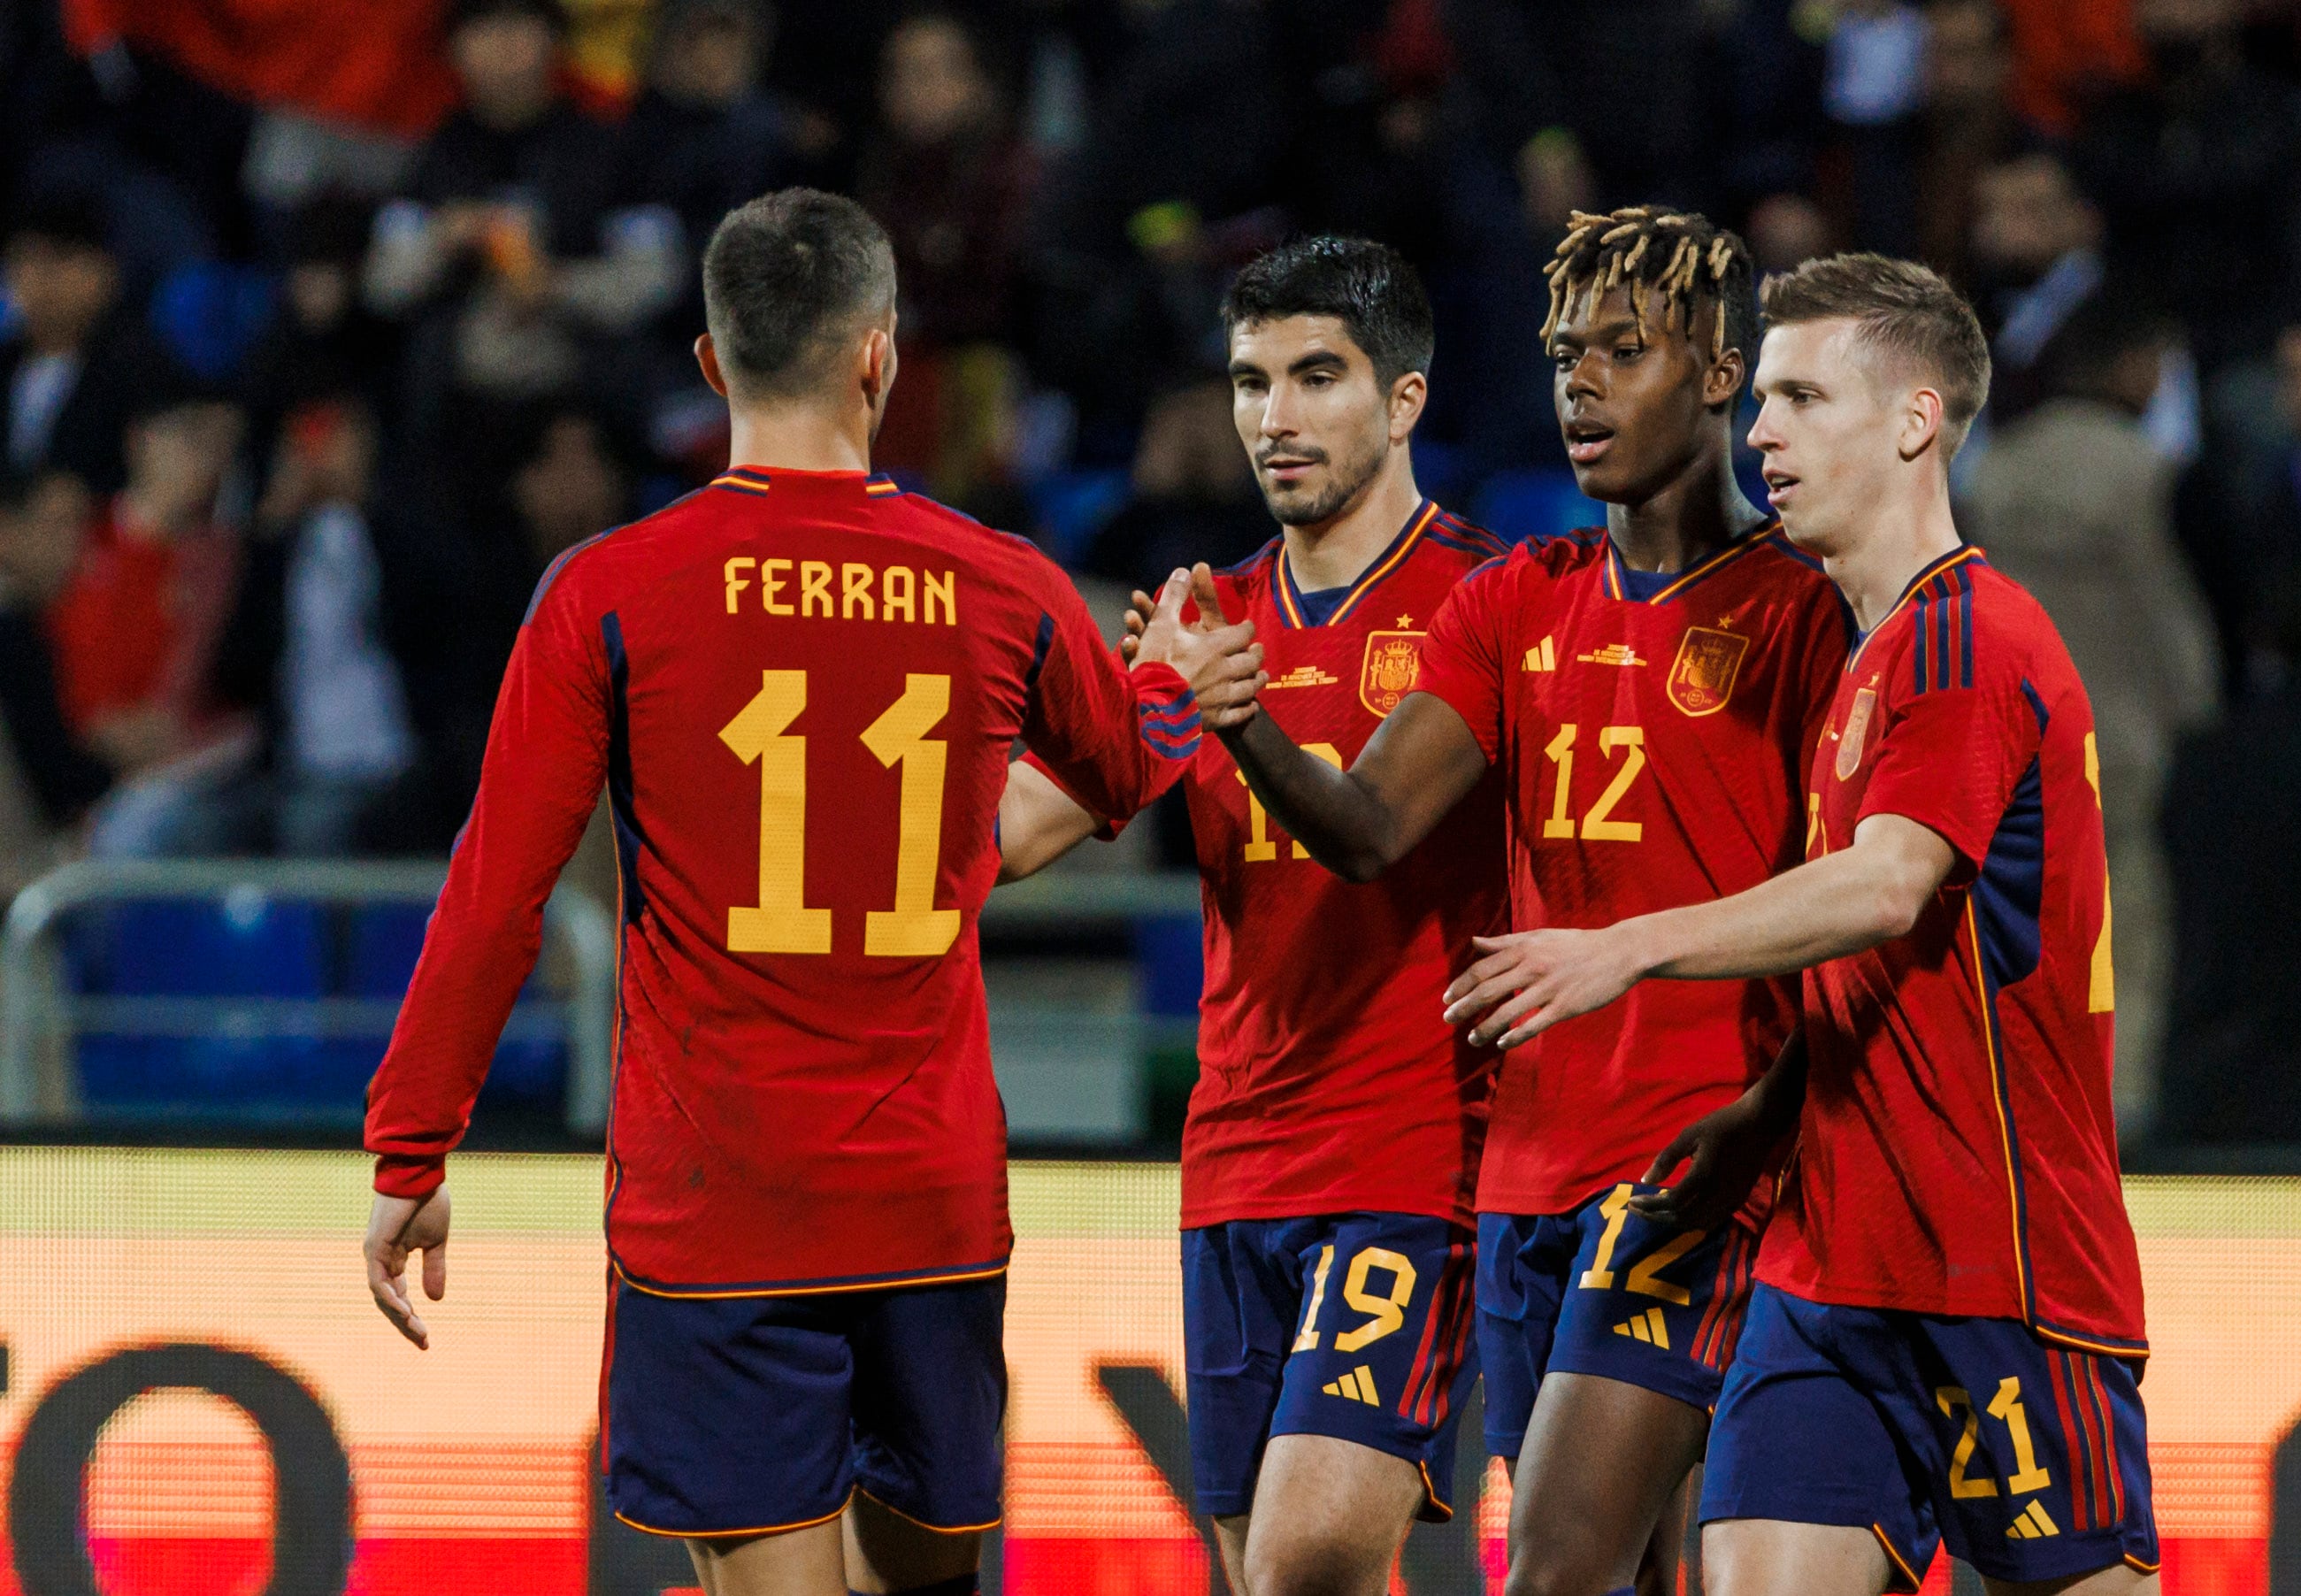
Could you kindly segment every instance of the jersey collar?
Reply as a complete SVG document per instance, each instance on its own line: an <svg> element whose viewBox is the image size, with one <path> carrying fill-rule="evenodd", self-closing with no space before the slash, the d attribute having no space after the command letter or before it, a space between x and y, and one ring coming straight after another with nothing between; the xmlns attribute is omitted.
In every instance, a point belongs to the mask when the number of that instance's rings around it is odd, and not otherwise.
<svg viewBox="0 0 2301 1596"><path fill-rule="evenodd" d="M1438 506L1427 497L1421 501L1390 546L1359 576L1323 624L1332 625L1346 619L1374 588L1404 563L1439 513ZM1289 629L1304 629L1315 624L1308 619L1282 536L1280 540L1274 586L1283 623Z"/></svg>
<svg viewBox="0 0 2301 1596"><path fill-rule="evenodd" d="M1631 592L1630 572L1618 546L1609 535L1604 535L1606 550L1602 581L1606 594L1617 600L1658 606L1668 602L1726 566L1739 560L1761 544L1780 538L1780 523L1777 518L1711 554L1649 597L1636 597Z"/></svg>
<svg viewBox="0 0 2301 1596"><path fill-rule="evenodd" d="M776 478L810 483L859 485L866 497L876 497L899 494L904 489L890 476L853 472L818 472L736 465L713 480L708 486L757 495L768 494Z"/></svg>
<svg viewBox="0 0 2301 1596"><path fill-rule="evenodd" d="M1987 564L1982 548L1970 544L1962 544L1928 564L1912 578L1894 605L1872 629L1860 635L1849 653L1845 670L1851 671L1870 640L1879 634L1921 591L1955 568L1970 563Z"/></svg>

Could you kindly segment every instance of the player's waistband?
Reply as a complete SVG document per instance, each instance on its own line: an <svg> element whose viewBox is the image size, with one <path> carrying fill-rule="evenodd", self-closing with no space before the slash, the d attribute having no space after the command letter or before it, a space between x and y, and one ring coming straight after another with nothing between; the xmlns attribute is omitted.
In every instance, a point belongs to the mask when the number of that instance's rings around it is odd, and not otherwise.
<svg viewBox="0 0 2301 1596"><path fill-rule="evenodd" d="M610 1266L619 1283L644 1294L684 1299L709 1299L828 1294L955 1283L992 1278L1006 1273L1009 1264L1007 1257L974 1264L847 1276L742 1283L675 1283L656 1280L636 1274L611 1255Z"/></svg>

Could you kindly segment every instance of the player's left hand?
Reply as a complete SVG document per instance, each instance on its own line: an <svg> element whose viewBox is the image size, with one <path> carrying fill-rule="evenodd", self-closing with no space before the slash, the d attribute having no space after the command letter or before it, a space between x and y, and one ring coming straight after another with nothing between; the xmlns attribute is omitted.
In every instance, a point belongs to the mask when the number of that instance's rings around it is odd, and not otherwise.
<svg viewBox="0 0 2301 1596"><path fill-rule="evenodd" d="M419 1199L376 1194L363 1249L371 1293L385 1317L420 1349L428 1349L428 1332L407 1291L406 1262L413 1252L422 1251L424 1294L433 1301L443 1299L446 1289L446 1248L452 1208L447 1189L443 1185Z"/></svg>
<svg viewBox="0 0 2301 1596"><path fill-rule="evenodd" d="M1600 931L1551 929L1473 940L1473 949L1484 956L1456 977L1445 992L1443 1017L1448 1024L1473 1024L1468 1038L1476 1046L1516 1047L1558 1022L1595 1010L1624 995L1644 973L1619 926Z"/></svg>

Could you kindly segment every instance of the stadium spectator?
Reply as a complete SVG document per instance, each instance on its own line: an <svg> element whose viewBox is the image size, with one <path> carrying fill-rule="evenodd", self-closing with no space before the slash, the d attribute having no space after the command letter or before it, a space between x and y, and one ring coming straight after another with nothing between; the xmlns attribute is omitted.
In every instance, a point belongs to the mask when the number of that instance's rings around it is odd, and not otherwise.
<svg viewBox="0 0 2301 1596"><path fill-rule="evenodd" d="M2071 148L2074 171L2104 208L2112 271L2132 280L2163 285L2206 372L2266 348L2277 328L2301 311L2301 88L2247 58L2242 0L2139 0L2133 11L2154 67L2147 82L2096 95Z"/></svg>
<svg viewBox="0 0 2301 1596"><path fill-rule="evenodd" d="M387 397L396 350L392 330L366 310L359 299L359 278L369 221L368 207L347 196L329 196L311 203L289 219L278 315L248 355L241 382L257 451L267 457L285 416L299 405L349 392L376 404Z"/></svg>
<svg viewBox="0 0 2301 1596"><path fill-rule="evenodd" d="M240 437L243 419L235 406L211 399L195 399L150 410L130 422L127 433L128 482L97 512L69 577L46 613L66 723L122 778L95 815L89 849L100 855L138 856L216 852L241 840L245 817L227 799L254 746L249 726L218 702L212 669L235 585L239 554L235 537L213 519L217 496Z"/></svg>
<svg viewBox="0 0 2301 1596"><path fill-rule="evenodd" d="M62 590L79 558L92 506L91 496L74 476L53 472L39 478L0 473L0 720L4 720L8 749L35 814L18 813L13 826L1 826L20 846L0 845L0 854L17 853L25 840L74 823L112 783L112 771L71 732L59 701L53 656L42 617L46 608ZM2 862L0 873L14 873Z"/></svg>
<svg viewBox="0 0 2301 1596"><path fill-rule="evenodd" d="M1219 569L1243 559L1269 540L1275 531L1233 420L1231 387L1227 380L1209 380L1179 389L1154 404L1148 414L1132 472L1133 499L1094 539L1081 564L1087 574L1131 589L1153 587L1168 572L1202 560Z"/></svg>
<svg viewBox="0 0 2301 1596"><path fill-rule="evenodd" d="M2121 1107L2129 1124L2141 1129L2152 1101L2171 961L2170 885L2159 829L2160 799L2177 738L2211 714L2217 697L2218 656L2212 620L2171 532L2171 503L2174 466L2149 445L2142 419L2157 389L2171 330L2101 297L2079 309L2052 344L2046 399L2027 415L2001 429L1972 472L1961 530L2046 606L2085 681L2097 724L2098 779L2111 877L2116 892L2117 1076Z"/></svg>
<svg viewBox="0 0 2301 1596"><path fill-rule="evenodd" d="M1975 187L1971 252L1979 279L1977 307L1992 336L1993 377L1988 409L1995 423L2005 426L2032 408L2045 397L2045 370L2039 361L2056 333L2099 290L2105 276L2101 212L2079 188L2066 164L2054 154L2040 150L2022 155L1981 171Z"/></svg>
<svg viewBox="0 0 2301 1596"><path fill-rule="evenodd" d="M2161 1091L2160 1138L2178 1144L2301 1141L2301 982L2295 982L2291 906L2301 894L2301 850L2292 844L2293 795L2301 790L2301 584L2289 582L2261 602L2263 634L2288 666L2278 684L2235 708L2223 723L2186 742L2177 756L2164 806L2177 933L2177 957Z"/></svg>
<svg viewBox="0 0 2301 1596"><path fill-rule="evenodd" d="M18 472L67 470L100 495L117 491L124 478L122 443L130 405L169 386L177 377L124 293L123 269L109 246L101 209L91 196L61 195L39 198L24 207L10 230L0 265L19 323L16 336L0 347L0 405L4 405L5 464Z"/></svg>
<svg viewBox="0 0 2301 1596"><path fill-rule="evenodd" d="M858 158L855 195L887 231L895 250L900 290L906 379L891 401L874 456L883 469L916 474L941 497L967 505L1002 473L1001 447L1020 385L1013 343L1025 179L1023 156L971 31L952 13L926 13L907 19L888 36L881 66L878 126Z"/></svg>
<svg viewBox="0 0 2301 1596"><path fill-rule="evenodd" d="M630 189L676 212L688 248L698 251L725 212L759 194L798 180L807 169L807 150L821 144L824 133L793 104L765 87L762 80L774 29L774 10L762 0L667 0L657 16L646 79L626 123L625 138L636 168ZM699 290L690 288L687 297L699 319Z"/></svg>
<svg viewBox="0 0 2301 1596"><path fill-rule="evenodd" d="M675 230L661 208L624 205L626 168L615 134L558 95L553 73L560 13L549 0L458 0L448 42L467 102L427 143L404 194L379 213L364 273L367 301L379 313L418 323L423 387L443 382L496 399L566 392L577 385L596 339L635 331L678 295L684 264Z"/></svg>
<svg viewBox="0 0 2301 1596"><path fill-rule="evenodd" d="M401 672L382 635L383 575L369 520L376 446L373 420L357 398L338 397L304 402L287 416L247 556L216 673L221 692L256 712L269 778L257 788L276 850L290 856L376 852L400 840L392 828L417 751Z"/></svg>
<svg viewBox="0 0 2301 1596"><path fill-rule="evenodd" d="M1918 176L1917 220L1919 256L1956 280L1966 280L1978 174L2010 147L2016 128L2006 94L2012 58L2004 38L2004 17L1994 0L1935 0L1926 9L1924 147Z"/></svg>

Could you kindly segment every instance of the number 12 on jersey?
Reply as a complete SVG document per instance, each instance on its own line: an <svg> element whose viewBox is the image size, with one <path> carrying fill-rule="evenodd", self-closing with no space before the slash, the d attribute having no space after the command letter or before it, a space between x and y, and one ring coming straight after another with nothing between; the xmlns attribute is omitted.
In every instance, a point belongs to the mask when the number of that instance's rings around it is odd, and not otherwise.
<svg viewBox="0 0 2301 1596"><path fill-rule="evenodd" d="M743 953L826 954L833 948L833 911L805 906L807 737L790 731L807 707L807 673L802 670L763 670L760 689L717 735L739 758L759 768L758 902L729 908L727 948ZM948 745L925 737L950 710L950 676L912 673L902 693L858 738L884 767L901 765L893 907L866 914L865 952L871 957L935 957L949 949L960 930L960 911L933 907L939 863Z"/></svg>

